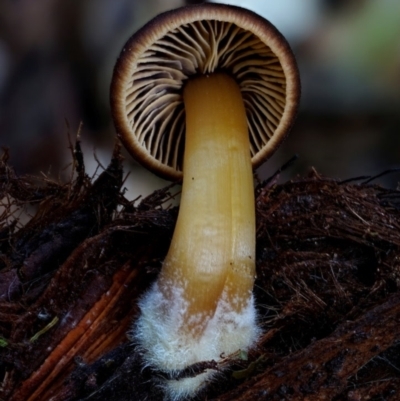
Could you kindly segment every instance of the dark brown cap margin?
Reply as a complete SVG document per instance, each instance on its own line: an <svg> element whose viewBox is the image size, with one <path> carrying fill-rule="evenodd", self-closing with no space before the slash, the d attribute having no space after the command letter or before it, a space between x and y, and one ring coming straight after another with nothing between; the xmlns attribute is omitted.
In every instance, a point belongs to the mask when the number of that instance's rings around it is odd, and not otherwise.
<svg viewBox="0 0 400 401"><path fill-rule="evenodd" d="M117 134L127 149L137 161L156 174L167 179L178 180L182 178L182 172L165 165L143 150L141 146L132 134L125 109L125 90L127 81L134 71L140 57L153 43L178 26L205 19L230 22L244 29L249 30L270 47L280 61L286 80L286 102L284 112L280 124L266 146L252 157L253 168L257 168L273 154L286 137L294 122L297 113L301 89L298 68L292 51L288 43L281 33L269 22L252 11L239 7L220 4L207 3L188 6L166 12L156 17L141 28L127 41L115 65L110 94L112 112Z"/></svg>

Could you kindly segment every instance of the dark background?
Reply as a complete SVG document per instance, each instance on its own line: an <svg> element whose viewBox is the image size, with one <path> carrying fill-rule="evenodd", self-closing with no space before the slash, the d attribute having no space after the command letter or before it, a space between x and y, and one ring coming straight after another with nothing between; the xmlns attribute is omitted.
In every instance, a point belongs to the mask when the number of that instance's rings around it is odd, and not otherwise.
<svg viewBox="0 0 400 401"><path fill-rule="evenodd" d="M93 152L101 163L108 164L114 143L114 130L110 117L108 93L113 65L126 39L139 27L158 13L184 4L184 0L84 0L76 1L54 0L0 0L0 144L11 148L11 161L18 173L44 174L65 179L69 176L68 165L70 161L67 134L75 135L82 121L82 137L89 174L94 174L97 165ZM360 0L354 1L324 0L232 1L228 2L253 9L274 23L288 39L296 54L301 72L303 90L300 113L290 136L275 155L258 171L264 179L295 153L301 157L280 179L284 180L305 173L313 166L323 174L342 179L363 175L374 175L400 164L400 2L396 0ZM165 183L140 168L127 155L126 170L132 172L126 184L129 190L127 196L131 199L140 194L146 194ZM393 174L379 180L384 185L396 187L400 174Z"/></svg>

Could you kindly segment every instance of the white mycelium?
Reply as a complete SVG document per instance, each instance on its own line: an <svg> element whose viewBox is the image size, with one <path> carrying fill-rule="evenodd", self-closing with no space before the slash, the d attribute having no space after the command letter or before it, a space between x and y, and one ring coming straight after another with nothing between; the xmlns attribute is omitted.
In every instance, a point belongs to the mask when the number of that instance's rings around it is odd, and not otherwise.
<svg viewBox="0 0 400 401"><path fill-rule="evenodd" d="M173 288L174 296L172 300L165 298L156 282L140 301L141 318L136 322L132 333L134 341L140 344L140 349L147 364L165 372L168 378L160 381L160 385L164 388L168 401L174 401L183 400L197 393L220 372L215 370L208 370L196 376L177 380L173 378L177 372L197 362L213 360L217 362L239 350L246 350L254 344L260 333L256 323L256 316L253 297L251 294L247 306L239 313L232 310L231 304L227 302L224 294L219 302L214 315L208 321L205 329L199 338L193 333L188 334L179 329L185 324L183 320L188 305L183 296L183 288ZM191 316L192 320L203 321L205 316Z"/></svg>

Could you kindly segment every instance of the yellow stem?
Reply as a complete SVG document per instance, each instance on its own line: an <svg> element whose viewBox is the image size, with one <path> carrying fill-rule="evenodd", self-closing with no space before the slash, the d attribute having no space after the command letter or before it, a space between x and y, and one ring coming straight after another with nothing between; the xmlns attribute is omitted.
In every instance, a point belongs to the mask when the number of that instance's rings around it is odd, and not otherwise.
<svg viewBox="0 0 400 401"><path fill-rule="evenodd" d="M254 282L255 270L255 228L254 193L247 122L243 101L239 87L232 78L224 74L214 74L209 76L202 76L188 81L184 91L184 99L186 115L186 130L182 196L179 214L171 245L158 281L161 291L168 300L181 295L184 300L184 307L182 311L182 330L189 332L196 337L202 333L208 321L214 315L218 302L227 302L232 311L240 313L250 300Z"/></svg>

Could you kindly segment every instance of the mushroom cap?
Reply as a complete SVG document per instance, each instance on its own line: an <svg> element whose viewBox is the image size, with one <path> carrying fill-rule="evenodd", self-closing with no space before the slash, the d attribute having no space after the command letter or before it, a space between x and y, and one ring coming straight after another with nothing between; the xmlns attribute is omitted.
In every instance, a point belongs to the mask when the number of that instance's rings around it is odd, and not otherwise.
<svg viewBox="0 0 400 401"><path fill-rule="evenodd" d="M185 114L183 100L183 86L191 76L216 72L224 72L234 77L241 90L246 110L249 130L250 146L253 168L257 167L273 153L286 136L292 125L297 111L300 93L300 82L296 61L287 41L271 23L251 11L238 7L210 3L184 7L161 14L148 23L133 35L124 46L115 66L111 87L111 108L117 133L126 148L139 162L159 176L173 180L182 179L182 169L185 133Z"/></svg>

